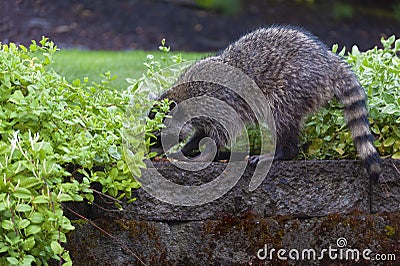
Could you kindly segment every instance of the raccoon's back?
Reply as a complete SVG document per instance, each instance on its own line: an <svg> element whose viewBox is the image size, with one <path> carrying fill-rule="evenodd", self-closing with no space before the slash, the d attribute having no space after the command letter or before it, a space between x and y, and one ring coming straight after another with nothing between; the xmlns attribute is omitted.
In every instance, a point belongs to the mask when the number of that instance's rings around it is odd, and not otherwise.
<svg viewBox="0 0 400 266"><path fill-rule="evenodd" d="M329 49L312 34L301 30L299 28L291 27L274 26L267 28L261 28L245 35L235 42L230 45L220 54L220 58L226 63L240 68L245 71L262 70L261 64L265 69L293 64L296 62L319 62L329 60Z"/></svg>
<svg viewBox="0 0 400 266"><path fill-rule="evenodd" d="M304 115L314 111L328 102L334 95L335 84L342 74L340 71L349 71L341 59L332 52L312 34L293 27L284 27L277 26L266 28L261 28L244 36L226 48L219 56L219 60L226 64L236 67L253 79L269 100L273 109L280 110L292 107Z"/></svg>

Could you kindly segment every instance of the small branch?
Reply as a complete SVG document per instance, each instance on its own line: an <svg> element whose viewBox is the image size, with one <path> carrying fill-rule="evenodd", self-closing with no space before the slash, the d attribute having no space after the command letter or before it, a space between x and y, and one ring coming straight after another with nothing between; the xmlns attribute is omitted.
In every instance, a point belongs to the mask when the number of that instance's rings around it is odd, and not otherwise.
<svg viewBox="0 0 400 266"><path fill-rule="evenodd" d="M400 172L396 165L395 165L393 161L392 164L395 169L400 176Z"/></svg>
<svg viewBox="0 0 400 266"><path fill-rule="evenodd" d="M116 199L111 196L105 194L92 188L91 188L93 192L97 193L98 194L103 197L110 199L114 202L122 203L122 201Z"/></svg>
<svg viewBox="0 0 400 266"><path fill-rule="evenodd" d="M58 231L58 242L61 246L61 229L59 226ZM60 255L59 266L62 266L62 262L63 262L62 258Z"/></svg>
<svg viewBox="0 0 400 266"><path fill-rule="evenodd" d="M135 254L132 250L123 243L116 238L112 235L101 228L93 222L87 218L74 211L68 207L64 204L61 204L72 213L81 219L82 219L88 222L98 230L106 235L112 239L116 242L120 244L125 250L136 258L142 265L147 266L140 258L139 256Z"/></svg>
<svg viewBox="0 0 400 266"><path fill-rule="evenodd" d="M92 204L91 202L92 205L102 210L102 211L109 212L121 212L120 210L116 209L110 210L112 209L107 209L101 206L100 205L93 202Z"/></svg>
<svg viewBox="0 0 400 266"><path fill-rule="evenodd" d="M16 236L19 236L18 230L16 224L15 219L15 215L14 210L11 206L10 210L11 212L11 217L14 229Z"/></svg>

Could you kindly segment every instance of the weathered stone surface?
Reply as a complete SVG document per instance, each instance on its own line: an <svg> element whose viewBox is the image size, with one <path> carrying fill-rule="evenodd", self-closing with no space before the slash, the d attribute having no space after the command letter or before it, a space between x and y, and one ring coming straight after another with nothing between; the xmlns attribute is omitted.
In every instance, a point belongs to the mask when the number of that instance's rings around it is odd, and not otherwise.
<svg viewBox="0 0 400 266"><path fill-rule="evenodd" d="M248 167L239 181L227 194L212 202L197 206L176 206L158 200L143 190L137 192L137 201L132 204L124 204L124 211L116 211L114 207L98 200L93 208L83 215L94 220L97 225L114 237L104 234L89 223L81 226L69 234L67 246L76 265L141 265L136 255L147 265L289 265L323 265L356 264L354 260L332 260L327 252L321 260L280 260L277 256L278 249L285 249L287 258L289 250L315 250L318 258L322 249L337 248L338 238L346 238L346 244L341 251L346 252L346 248L357 249L360 253L360 263L377 265L361 258L363 251L368 248L375 254L394 254L396 261L387 261L380 265L399 265L400 253L400 161L384 160L385 183L372 187L372 195L366 172L358 161L296 161L274 162L268 176L256 190L250 192L248 188L253 169ZM178 184L199 185L209 182L225 170L226 164L214 163L209 167L196 173L184 171L166 163L158 163L155 168L170 180ZM270 259L260 260L256 254L265 255L263 249L266 244L268 253L275 249ZM142 179L151 177L145 172ZM107 212L104 208L113 210Z"/></svg>
<svg viewBox="0 0 400 266"><path fill-rule="evenodd" d="M217 219L222 216L239 216L247 212L256 213L258 217L266 217L274 215L293 215L301 217L311 217L322 216L332 213L347 213L356 210L366 213L370 213L369 196L369 181L366 172L360 163L354 160L345 160L341 161L286 161L274 162L264 182L254 191L250 192L248 188L253 172L253 167L248 167L239 181L227 194L212 202L198 206L177 206L160 201L142 190L138 191L136 202L124 205L124 211L117 216L126 219L175 221L188 221L210 219ZM400 211L400 175L395 169L395 165L400 169L400 161L385 160L385 179L390 180L381 185L373 187L373 201L371 205L374 212L389 211ZM199 185L210 181L224 171L226 164L222 163L213 163L205 169L197 172L184 171L167 163L156 163L156 168L161 174L176 183L188 185ZM104 217L105 213L101 209L99 213L96 209L93 217ZM145 170L141 179L149 178L148 172Z"/></svg>
<svg viewBox="0 0 400 266"><path fill-rule="evenodd" d="M137 255L147 265L265 265L287 265L288 261L279 259L277 255L278 250L283 248L286 252L282 256L289 259L290 264L301 265L354 265L356 257L362 265L377 265L362 257L364 250L370 249L372 253L367 255L371 258L377 254L384 254L388 259L383 265L398 265L400 257L400 214L386 214L362 215L356 212L351 215L330 215L323 217L305 219L293 218L283 216L266 218L258 218L251 216L236 218L222 218L218 220L209 220L177 223L155 222L147 222L131 220L95 220L96 224L113 235L116 239L106 236L89 224L84 225L70 234L67 246L76 265L142 265L136 257ZM346 249L352 249L351 253L346 254ZM332 252L327 253L331 246ZM290 260L289 253L294 259ZM323 249L327 250L322 254Z"/></svg>
<svg viewBox="0 0 400 266"><path fill-rule="evenodd" d="M376 213L385 212L400 212L400 160L384 160L384 182L377 186L372 186L372 212Z"/></svg>

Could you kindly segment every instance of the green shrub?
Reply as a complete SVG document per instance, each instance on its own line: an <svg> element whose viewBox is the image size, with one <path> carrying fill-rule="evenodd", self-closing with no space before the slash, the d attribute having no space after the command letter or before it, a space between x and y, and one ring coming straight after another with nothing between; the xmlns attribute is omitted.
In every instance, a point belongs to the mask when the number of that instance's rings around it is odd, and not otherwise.
<svg viewBox="0 0 400 266"><path fill-rule="evenodd" d="M76 201L92 202L94 198L93 193L105 193L115 198L116 205L120 207L117 200L127 197L128 201L133 201L132 190L141 186L135 178L140 176L140 168L145 167L143 161L149 141L143 138L136 141L144 144L133 153L124 148L122 134L125 115L131 100L131 95L113 89L111 85L113 78L109 73L104 74L100 83L91 82L86 78L69 83L51 69L52 56L58 48L44 37L38 45L35 41L28 47L2 44L0 52L0 177L0 265L32 265L46 265L50 259L63 260L65 265L72 265L68 252L60 245L66 241L66 233L74 229L70 221L63 213L63 202ZM131 129L151 132L160 125L154 124L141 128L132 120ZM94 191L92 183L100 183L103 191Z"/></svg>
<svg viewBox="0 0 400 266"><path fill-rule="evenodd" d="M353 47L351 53L344 57L355 72L360 82L366 91L368 98L368 106L370 115L369 120L371 124L371 129L376 138L376 145L381 155L399 159L400 155L400 62L398 55L400 48L400 40L396 40L394 36L386 40L382 39L383 49L374 48L365 52L360 52L356 46ZM340 105L336 101L332 101L327 109L322 110L308 120L305 125L303 144L310 145L303 155L309 158L327 159L336 158L355 158L356 154L354 146L352 142L350 132L347 130ZM341 55L344 56L345 50L342 50ZM337 46L332 49L336 52Z"/></svg>
<svg viewBox="0 0 400 266"><path fill-rule="evenodd" d="M362 53L358 51L357 47L353 47L352 52L348 55L347 60L353 67L358 76L361 83L367 91L369 102L372 131L377 137L376 145L378 146L381 155L400 159L400 65L400 60L399 56L400 48L400 39L395 40L395 36L392 36L386 40L382 39L381 41L384 48L380 49L376 48Z"/></svg>
<svg viewBox="0 0 400 266"><path fill-rule="evenodd" d="M165 46L165 39L163 39L158 49L165 54L159 62L152 54L148 54L144 63L147 70L140 79L133 79L127 78L127 82L131 84L128 88L129 95L132 95L130 104L127 110L126 120L124 124L125 133L124 135L127 141L130 151L136 151L137 149L149 151L149 147L154 143L155 137L153 133L160 130L164 126L163 121L170 109L171 102L167 99L160 102L155 100L160 94L173 85L183 71L192 64L191 61L187 61L183 59L181 54L170 54L170 47ZM156 114L154 119L149 119L148 115L149 110L153 110ZM147 154L147 158L151 158L157 155L155 152ZM147 141L144 143L138 141L143 138ZM134 125L136 130L131 130Z"/></svg>

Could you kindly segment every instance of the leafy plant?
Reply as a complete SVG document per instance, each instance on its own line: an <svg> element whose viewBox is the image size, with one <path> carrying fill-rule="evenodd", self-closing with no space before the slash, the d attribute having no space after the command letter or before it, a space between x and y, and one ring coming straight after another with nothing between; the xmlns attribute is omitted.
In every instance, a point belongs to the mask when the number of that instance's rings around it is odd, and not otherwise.
<svg viewBox="0 0 400 266"><path fill-rule="evenodd" d="M0 183L0 214L1 218L0 239L0 253L8 254L0 258L0 263L3 265L7 263L11 265L30 265L34 262L38 265L45 264L51 258L59 260L61 258L65 261L64 265L71 265L71 260L68 252L61 247L60 243L66 242L65 232L75 229L64 215L60 203L73 200L82 202L83 198L77 192L88 192L89 188L88 182L61 183L63 179L72 175L65 171L57 162L56 156L50 143L42 140L38 134L34 135L30 132L22 135L17 131L9 138L9 143L1 141L0 162L0 172L4 178Z"/></svg>
<svg viewBox="0 0 400 266"><path fill-rule="evenodd" d="M166 55L161 57L161 61L156 60L154 56L149 53L144 64L147 69L146 73L139 79L127 79L128 83L132 84L128 87L129 94L133 95L127 111L127 120L125 124L125 134L128 145L128 150L133 151L138 149L148 151L155 139L154 133L162 129L164 119L170 110L170 106L172 102L167 99L161 101L156 101L159 95L172 86L182 72L193 63L185 60L184 61L181 54L170 54L170 47L165 46L165 39L163 39L158 49ZM155 112L155 117L150 120L148 116L150 111ZM154 151L146 156L151 158L157 155ZM146 139L144 144L141 140Z"/></svg>
<svg viewBox="0 0 400 266"><path fill-rule="evenodd" d="M381 41L383 49L375 48L362 53L358 51L357 46L353 47L352 52L348 55L347 60L357 74L360 81L366 90L369 99L370 115L370 120L373 132L377 138L376 144L379 150L382 155L388 155L393 158L400 159L400 60L399 56L400 48L400 39L396 39L394 35L386 40L382 38Z"/></svg>
<svg viewBox="0 0 400 266"><path fill-rule="evenodd" d="M141 78L137 79L126 78L127 82L131 84L128 88L131 94L138 92L142 92L146 93L147 99L154 99L173 84L177 79L184 69L191 65L191 62L184 60L181 54L170 54L170 46L167 47L165 39L163 39L158 49L166 55L161 57L161 61L156 60L154 55L148 54L144 63L147 70L145 74L143 74Z"/></svg>
<svg viewBox="0 0 400 266"><path fill-rule="evenodd" d="M400 40L396 40L394 35L386 40L382 38L383 49L374 48L365 52L360 52L355 45L351 52L346 57L344 48L340 53L353 69L358 77L360 82L365 89L368 97L369 117L372 132L376 135L376 144L381 155L399 159L400 157L400 133L399 129L400 121L400 60L398 56L400 49ZM347 130L340 105L336 101L332 101L328 109L324 109L313 116L306 122L305 126L303 143L309 147L305 152L305 157L322 159L335 158L354 158L356 154L354 146L352 143L350 132ZM337 53L337 46L334 46L333 51Z"/></svg>
<svg viewBox="0 0 400 266"><path fill-rule="evenodd" d="M58 48L44 37L38 44L34 40L29 47L2 44L0 53L0 177L0 265L8 264L13 265L47 265L50 259L62 260L65 265L72 265L68 252L61 246L66 240L65 234L74 229L69 220L63 213L62 203L72 201L86 201L90 203L95 199L93 193L105 193L116 199L115 204L120 207L117 200L127 197L128 202L135 200L132 196L132 190L141 186L135 178L141 176L140 168L145 167L143 160L146 156L145 147L134 152L125 149L122 135L126 112L132 97L128 92L120 92L110 87L113 78L109 72L104 74L100 83L91 82L86 78L69 83L51 69L52 59ZM132 130L141 129L140 121L130 119ZM144 127L145 132L150 132L161 125L154 123ZM103 190L97 191L92 188L92 183L100 183ZM149 143L147 134L138 142Z"/></svg>

